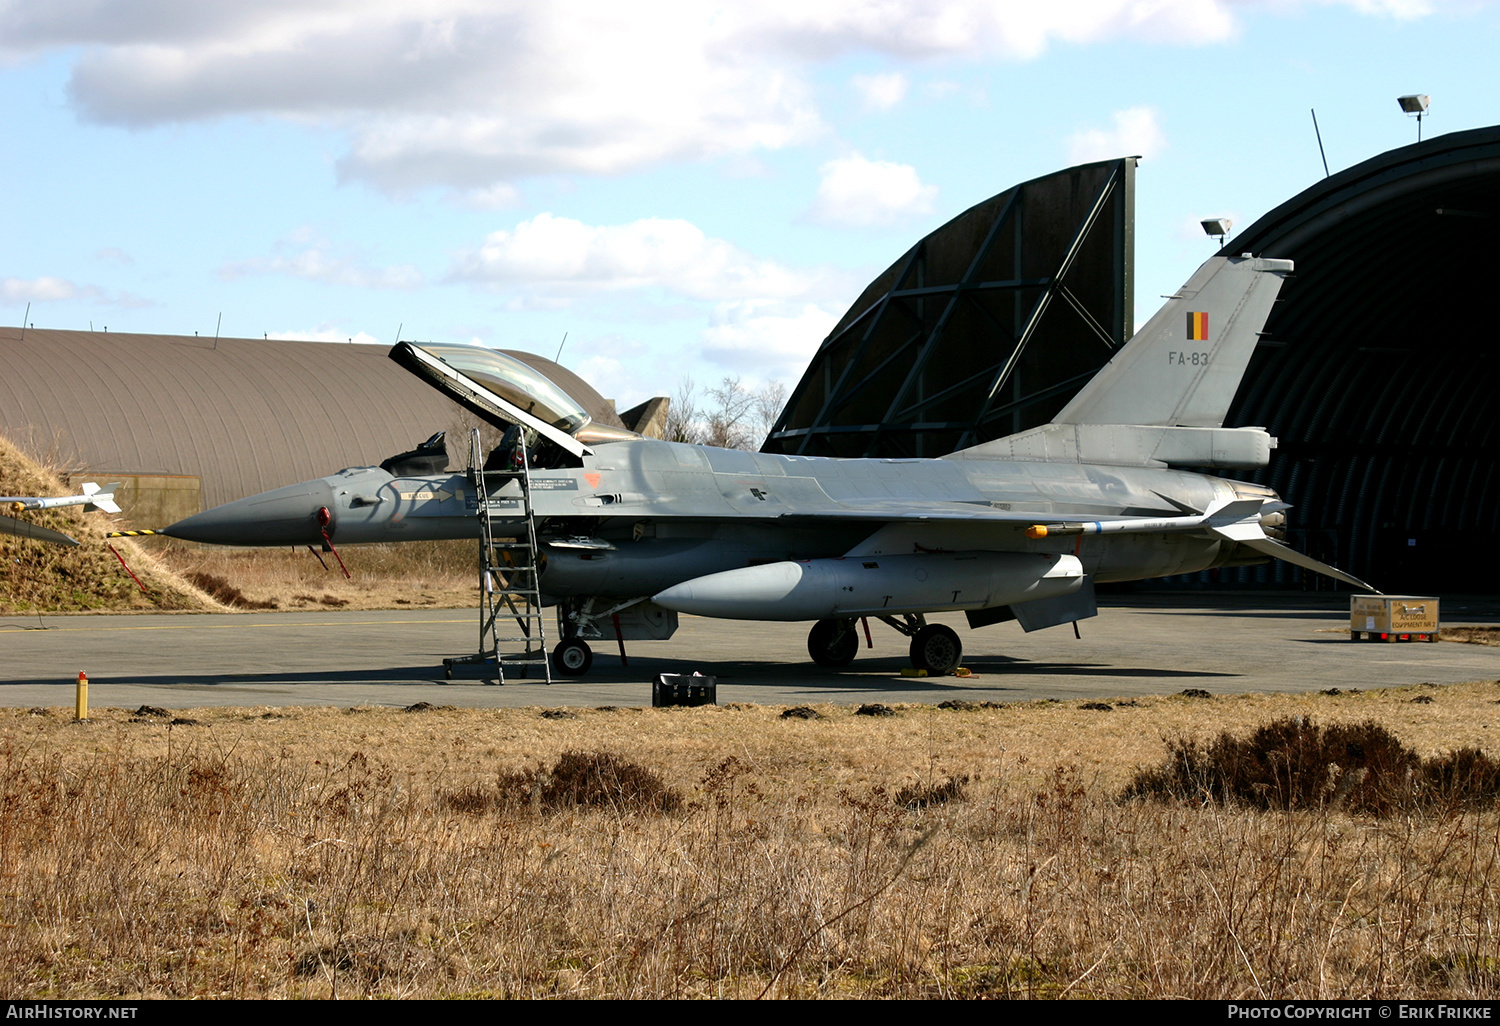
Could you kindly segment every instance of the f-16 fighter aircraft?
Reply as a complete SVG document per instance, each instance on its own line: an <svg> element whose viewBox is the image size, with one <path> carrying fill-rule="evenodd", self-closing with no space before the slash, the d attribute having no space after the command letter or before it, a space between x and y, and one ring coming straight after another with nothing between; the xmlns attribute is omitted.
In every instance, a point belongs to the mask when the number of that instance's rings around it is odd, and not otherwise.
<svg viewBox="0 0 1500 1026"><path fill-rule="evenodd" d="M114 502L114 493L119 487L119 481L102 488L93 482L82 484L82 494L58 497L18 496L0 496L0 507L16 513L27 511L82 505L86 511L102 510L111 513L121 513L120 507ZM0 515L0 532L74 547L80 544L68 535L12 517Z"/></svg>
<svg viewBox="0 0 1500 1026"><path fill-rule="evenodd" d="M954 669L963 650L957 632L923 618L932 612L963 610L974 627L1016 618L1028 632L1096 615L1093 582L1125 581L1282 559L1368 590L1362 581L1282 545L1286 505L1266 487L1201 472L1265 467L1275 442L1261 427L1222 428L1224 418L1291 261L1244 257L1210 259L1049 424L933 459L843 459L761 454L652 440L589 425L587 414L548 380L494 351L468 346L397 344L390 356L509 434L489 462L510 461L526 438L534 525L545 562L539 589L558 610L563 639L554 653L563 673L584 673L591 660L587 639L610 638L622 612L641 617L669 637L681 612L729 619L812 620L808 651L823 666L844 666L856 656L859 618L877 617L909 637L912 663L935 673ZM165 533L204 542L268 545L474 537L480 500L500 519L524 509L515 479L481 497L465 474L439 473L447 457L437 437L409 454L215 508L169 527Z"/></svg>

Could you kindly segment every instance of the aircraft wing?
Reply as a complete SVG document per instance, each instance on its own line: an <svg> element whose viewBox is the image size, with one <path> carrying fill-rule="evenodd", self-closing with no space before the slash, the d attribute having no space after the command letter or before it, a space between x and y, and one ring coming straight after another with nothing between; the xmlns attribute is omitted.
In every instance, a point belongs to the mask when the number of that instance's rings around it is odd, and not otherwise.
<svg viewBox="0 0 1500 1026"><path fill-rule="evenodd" d="M1206 515L1146 516L1014 511L965 502L888 502L854 505L845 503L840 508L808 513L787 513L776 519L781 522L865 521L892 524L959 522L971 524L988 524L1026 532L1029 527L1046 528L1034 537L1101 533L1138 532L1156 533L1202 530L1214 523L1226 522L1232 511L1235 520L1261 512L1262 500L1237 500Z"/></svg>
<svg viewBox="0 0 1500 1026"><path fill-rule="evenodd" d="M79 542L65 534L24 521L0 515L0 532L40 541L44 541L67 546L79 546Z"/></svg>
<svg viewBox="0 0 1500 1026"><path fill-rule="evenodd" d="M976 536L1002 532L1034 539L1095 534L1197 532L1242 544L1253 550L1380 595L1378 589L1352 575L1295 550L1265 535L1259 518L1268 505L1264 500L1252 498L1226 501L1201 514L1191 513L1175 516L1123 516L1101 517L1089 514L1040 513L995 509L965 503L923 504L884 503L813 514L788 514L779 519L786 521L807 520L811 521L846 520L877 522L885 525L845 555L849 558L873 554L883 545L891 545L892 535L907 536L915 526L935 527L938 535L945 533L940 525L949 525L957 542L971 544ZM1270 509L1285 509L1285 503L1271 502Z"/></svg>

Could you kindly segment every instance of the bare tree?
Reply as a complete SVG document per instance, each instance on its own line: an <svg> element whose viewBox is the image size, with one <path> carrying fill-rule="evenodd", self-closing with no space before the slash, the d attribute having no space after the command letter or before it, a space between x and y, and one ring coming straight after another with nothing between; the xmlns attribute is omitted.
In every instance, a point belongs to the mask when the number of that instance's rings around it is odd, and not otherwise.
<svg viewBox="0 0 1500 1026"><path fill-rule="evenodd" d="M666 423L663 437L669 441L693 444L702 444L702 432L698 423L697 390L696 385L690 377L684 377L680 382L669 404Z"/></svg>
<svg viewBox="0 0 1500 1026"><path fill-rule="evenodd" d="M750 449L754 444L751 427L744 422L755 404L755 396L744 388L739 377L725 376L718 387L709 389L708 395L714 405L706 412L705 425L705 444L722 448Z"/></svg>
<svg viewBox="0 0 1500 1026"><path fill-rule="evenodd" d="M762 445L774 426L787 400L787 388L782 381L776 380L767 383L754 394L755 437L759 440L757 448Z"/></svg>
<svg viewBox="0 0 1500 1026"><path fill-rule="evenodd" d="M773 381L754 391L746 388L738 376L726 376L718 386L708 389L701 406L698 388L691 378L682 378L670 404L665 436L668 440L721 447L753 450L757 448L778 416L785 401L786 387L781 381Z"/></svg>

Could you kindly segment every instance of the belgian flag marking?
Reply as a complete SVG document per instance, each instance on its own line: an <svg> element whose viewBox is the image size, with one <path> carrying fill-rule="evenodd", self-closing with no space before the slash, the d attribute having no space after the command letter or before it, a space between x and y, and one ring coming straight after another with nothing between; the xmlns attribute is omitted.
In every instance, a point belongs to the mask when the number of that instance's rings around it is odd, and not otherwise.
<svg viewBox="0 0 1500 1026"><path fill-rule="evenodd" d="M1208 337L1208 312L1187 312L1186 317L1187 341L1206 341Z"/></svg>

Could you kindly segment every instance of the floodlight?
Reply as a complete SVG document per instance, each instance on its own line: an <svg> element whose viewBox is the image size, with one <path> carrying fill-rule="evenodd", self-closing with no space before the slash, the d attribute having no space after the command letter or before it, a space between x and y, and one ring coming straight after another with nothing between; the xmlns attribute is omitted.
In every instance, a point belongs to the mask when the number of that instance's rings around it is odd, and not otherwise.
<svg viewBox="0 0 1500 1026"><path fill-rule="evenodd" d="M1211 218L1200 221L1203 229L1207 235L1217 238L1222 247L1224 237L1229 233L1232 226L1232 220L1228 218Z"/></svg>
<svg viewBox="0 0 1500 1026"><path fill-rule="evenodd" d="M1423 117L1428 111L1430 104L1430 96L1426 94L1410 94L1398 97L1398 103L1403 111L1409 115L1415 115L1417 120L1417 128L1418 142L1421 142L1421 122Z"/></svg>

